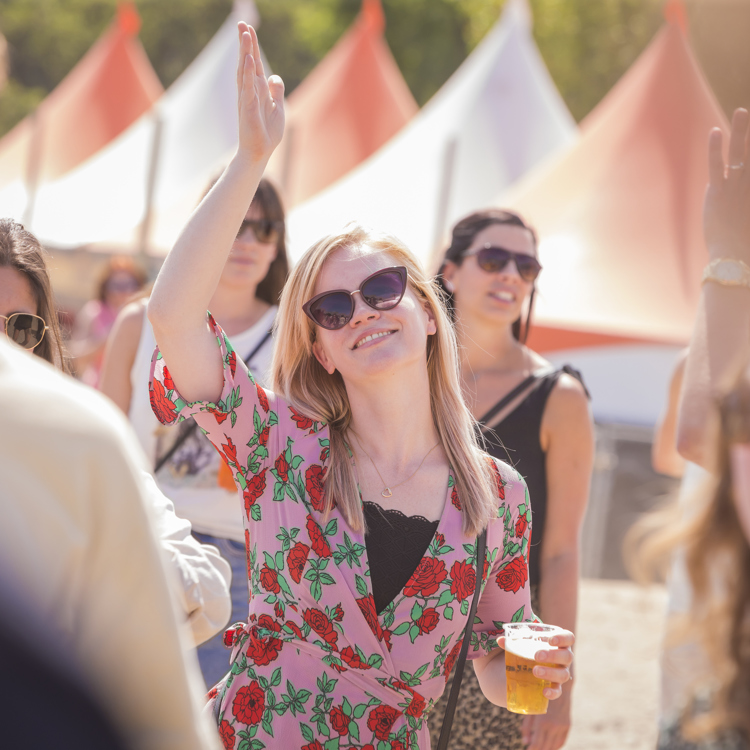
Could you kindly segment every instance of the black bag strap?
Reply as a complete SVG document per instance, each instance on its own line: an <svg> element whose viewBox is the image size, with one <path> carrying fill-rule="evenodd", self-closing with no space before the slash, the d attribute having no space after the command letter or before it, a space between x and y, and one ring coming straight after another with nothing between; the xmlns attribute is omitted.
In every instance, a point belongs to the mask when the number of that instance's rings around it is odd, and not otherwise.
<svg viewBox="0 0 750 750"><path fill-rule="evenodd" d="M185 442L195 431L198 427L196 422L192 421L184 430L175 441L168 451L156 462L154 469L154 475L158 472ZM267 342L272 335L272 329L269 329L250 353L244 360L245 364L249 366L251 361Z"/></svg>
<svg viewBox="0 0 750 750"><path fill-rule="evenodd" d="M503 397L484 415L477 421L481 425L486 425L490 424L491 420L528 388L534 384L538 384L551 373L555 372L554 368L546 368L530 375Z"/></svg>
<svg viewBox="0 0 750 750"><path fill-rule="evenodd" d="M485 528L477 539L476 585L463 638L461 650L455 666L454 678L449 698L447 703L436 750L447 750L451 732L453 720L456 708L475 617L481 590L486 552L487 529Z"/></svg>

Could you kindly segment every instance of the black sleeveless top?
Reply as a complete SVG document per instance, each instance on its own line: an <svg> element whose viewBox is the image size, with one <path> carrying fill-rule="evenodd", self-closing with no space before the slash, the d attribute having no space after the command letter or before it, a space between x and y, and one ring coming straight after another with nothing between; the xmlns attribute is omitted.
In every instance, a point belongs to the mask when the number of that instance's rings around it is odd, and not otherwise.
<svg viewBox="0 0 750 750"><path fill-rule="evenodd" d="M493 431L484 433L487 452L514 467L527 482L532 510L532 533L529 551L529 581L531 585L538 585L540 578L540 562L541 542L545 529L547 497L546 456L540 444L540 428L547 399L563 372L573 376L583 384L582 375L566 364L560 369L543 376L532 388L524 400L499 423L489 421Z"/></svg>
<svg viewBox="0 0 750 750"><path fill-rule="evenodd" d="M421 516L407 516L398 510L384 509L376 503L365 501L363 507L367 528L365 539L370 570L372 590L376 610L379 615L398 595L412 576L434 536L440 521L432 522Z"/></svg>

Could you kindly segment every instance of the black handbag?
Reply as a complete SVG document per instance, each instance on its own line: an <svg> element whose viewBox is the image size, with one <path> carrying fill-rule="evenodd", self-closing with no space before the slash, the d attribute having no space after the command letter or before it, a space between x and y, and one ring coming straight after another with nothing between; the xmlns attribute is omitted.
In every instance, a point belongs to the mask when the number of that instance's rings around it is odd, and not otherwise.
<svg viewBox="0 0 750 750"><path fill-rule="evenodd" d="M453 720L458 699L475 617L482 585L484 562L486 558L486 551L487 529L485 528L477 539L476 585L463 638L461 650L455 666L454 678L443 720L436 750L447 750L451 732Z"/></svg>

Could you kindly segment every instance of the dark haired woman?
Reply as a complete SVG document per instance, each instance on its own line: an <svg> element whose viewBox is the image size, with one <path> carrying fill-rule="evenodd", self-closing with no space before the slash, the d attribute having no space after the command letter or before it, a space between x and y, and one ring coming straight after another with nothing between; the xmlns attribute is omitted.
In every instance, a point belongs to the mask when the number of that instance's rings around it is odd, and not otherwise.
<svg viewBox="0 0 750 750"><path fill-rule="evenodd" d="M127 307L118 319L107 347L102 375L101 388L129 417L154 469L159 486L174 503L177 514L191 521L196 537L202 542L215 545L232 566L232 622L246 618L248 593L243 525L233 478L213 446L191 422L178 427L165 427L159 424L151 409L148 391L149 372L155 340L145 316L146 300L142 299ZM276 304L288 273L283 206L278 194L269 181L262 180L243 221L210 304L211 312L231 336L239 356L246 360L263 383L270 366L273 344L270 333L277 309ZM207 685L215 684L228 670L229 654L219 636L198 647L198 657Z"/></svg>
<svg viewBox="0 0 750 750"><path fill-rule="evenodd" d="M526 480L532 502L533 521L529 560L533 610L546 622L553 622L571 630L575 629L579 567L579 537L587 499L593 459L593 431L586 390L577 373L567 367L558 369L524 344L531 322L535 280L542 269L537 257L537 239L534 230L517 215L509 211L489 210L469 215L456 224L441 270L442 280L453 314L462 355L463 394L481 425L488 452L514 466ZM546 715L523 718L498 707L489 707L483 700L473 674L468 673L457 711L470 729L453 738L455 748L522 748L524 740L530 750L556 750L564 744L570 724L570 688L565 688L562 699L550 705ZM442 712L440 704L433 713L432 733L434 745Z"/></svg>
<svg viewBox="0 0 750 750"><path fill-rule="evenodd" d="M32 350L37 355L65 372L70 373L69 361L62 338L45 258L45 253L35 236L11 219L0 219L0 324L6 334L20 346Z"/></svg>

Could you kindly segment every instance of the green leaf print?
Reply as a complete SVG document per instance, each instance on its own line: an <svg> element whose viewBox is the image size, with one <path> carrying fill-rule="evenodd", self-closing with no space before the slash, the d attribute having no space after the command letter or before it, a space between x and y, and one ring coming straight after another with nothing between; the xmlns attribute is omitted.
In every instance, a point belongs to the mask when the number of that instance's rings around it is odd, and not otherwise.
<svg viewBox="0 0 750 750"><path fill-rule="evenodd" d="M411 626L411 622L404 622L396 628L393 633L396 637L405 633L409 630Z"/></svg>
<svg viewBox="0 0 750 750"><path fill-rule="evenodd" d="M416 639L420 633L420 628L416 625L412 625L409 630L409 636L412 643L414 643Z"/></svg>
<svg viewBox="0 0 750 750"><path fill-rule="evenodd" d="M251 506L251 516L252 520L257 521L261 521L261 508L258 504Z"/></svg>
<svg viewBox="0 0 750 750"><path fill-rule="evenodd" d="M360 740L359 730L356 721L352 720L349 723L348 728L349 736L356 741Z"/></svg>
<svg viewBox="0 0 750 750"><path fill-rule="evenodd" d="M523 622L525 607L523 604L513 615L511 619L511 622L515 623L519 622Z"/></svg>
<svg viewBox="0 0 750 750"><path fill-rule="evenodd" d="M439 607L443 606L455 600L455 595L451 593L450 589L445 589L441 594L436 606Z"/></svg>
<svg viewBox="0 0 750 750"><path fill-rule="evenodd" d="M270 411L268 419L268 427L273 426L278 424L278 417L276 412L272 411Z"/></svg>
<svg viewBox="0 0 750 750"><path fill-rule="evenodd" d="M412 608L410 615L412 621L416 621L422 616L423 612L423 607L417 602L415 602Z"/></svg>
<svg viewBox="0 0 750 750"><path fill-rule="evenodd" d="M451 620L453 619L453 611L452 607L448 606L447 605L443 611L443 614L446 619Z"/></svg>
<svg viewBox="0 0 750 750"><path fill-rule="evenodd" d="M465 616L468 615L469 604L469 600L468 599L464 599L461 604L460 608L461 614Z"/></svg>
<svg viewBox="0 0 750 750"><path fill-rule="evenodd" d="M254 429L256 434L260 434L262 431L262 423L256 404L253 411L253 423Z"/></svg>
<svg viewBox="0 0 750 750"><path fill-rule="evenodd" d="M336 737L331 739L324 743L325 750L339 750L340 742L340 737Z"/></svg>
<svg viewBox="0 0 750 750"><path fill-rule="evenodd" d="M368 594L367 587L366 583L362 577L358 575L355 575L355 583L357 591L361 596L365 596Z"/></svg>
<svg viewBox="0 0 750 750"><path fill-rule="evenodd" d="M300 721L299 727L300 725L300 730L303 737L308 743L312 743L314 740L314 734L311 728L306 724Z"/></svg>

